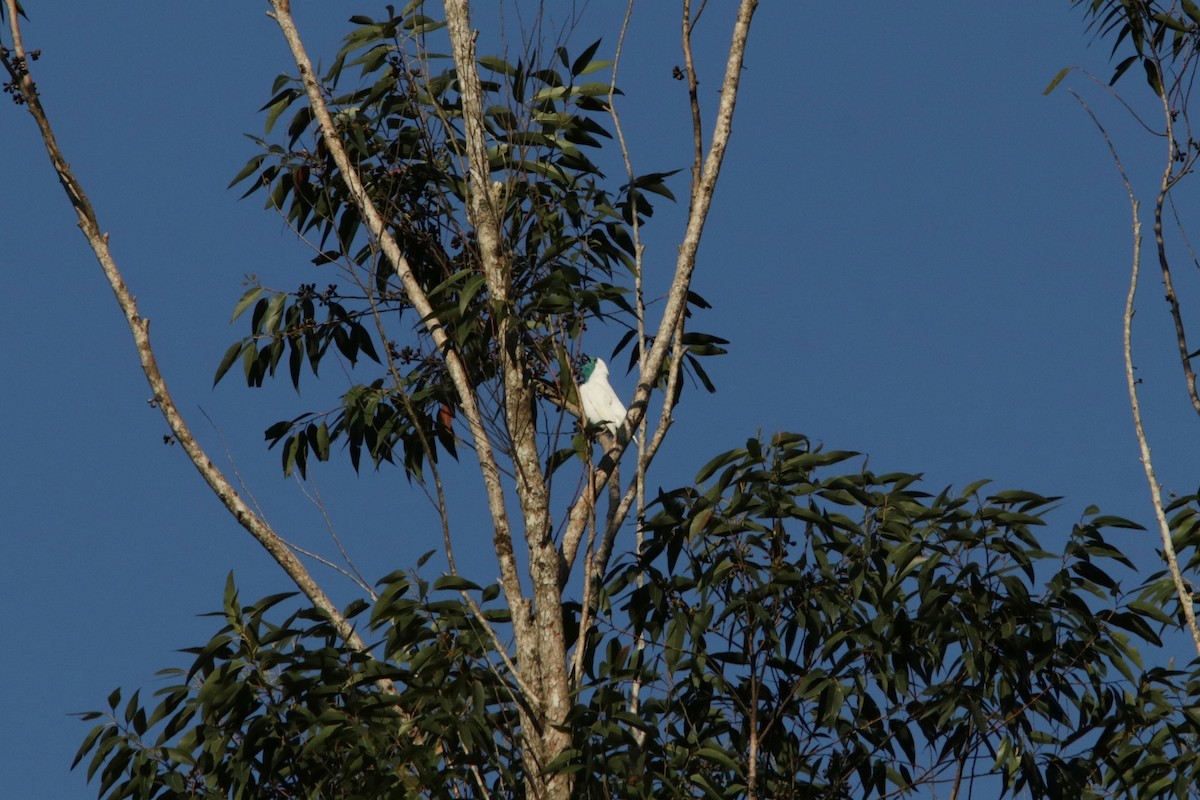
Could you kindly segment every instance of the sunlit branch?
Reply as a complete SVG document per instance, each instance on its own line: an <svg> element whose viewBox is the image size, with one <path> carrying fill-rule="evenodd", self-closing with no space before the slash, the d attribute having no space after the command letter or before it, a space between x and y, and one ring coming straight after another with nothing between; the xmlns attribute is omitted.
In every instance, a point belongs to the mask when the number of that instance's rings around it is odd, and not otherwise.
<svg viewBox="0 0 1200 800"><path fill-rule="evenodd" d="M1139 459L1145 474L1160 535L1164 554L1177 596L1196 650L1200 656L1200 631L1191 594L1183 578L1171 535L1170 526L1165 513L1160 489L1143 424L1132 354L1132 331L1142 246L1140 203L1112 141L1104 127L1088 105L1077 94L1072 93L1100 131L1108 147L1125 187L1131 210L1131 226L1133 245L1130 282L1123 317L1123 351L1126 383L1134 426L1139 449Z"/></svg>
<svg viewBox="0 0 1200 800"><path fill-rule="evenodd" d="M444 358L475 443L494 528L494 542L500 567L502 587L512 603L519 603L522 596L519 574L511 547L511 530L505 504L501 475L477 404L474 388L452 342L433 310L408 261L380 215L341 143L322 90L292 17L288 0L270 0L274 18L286 39L299 72L312 111L352 198L371 234L395 271L416 311L420 314L428 331Z"/></svg>
<svg viewBox="0 0 1200 800"><path fill-rule="evenodd" d="M541 473L533 411L533 390L525 374L526 368L517 350L519 331L514 328L510 304L510 273L505 258L498 211L498 197L491 184L482 92L476 62L473 33L470 28L467 0L446 0L445 11L457 70L469 179L469 213L477 239L482 269L494 314L497 318L506 427L512 442L517 494L522 507L527 545L531 548L531 569L541 561L533 551L546 546L550 526L548 493ZM538 578L534 575L535 593Z"/></svg>
<svg viewBox="0 0 1200 800"><path fill-rule="evenodd" d="M622 444L598 466L592 485L572 507L563 545L564 558L568 564L574 561L594 499L609 479L625 447L647 412L649 399L669 349L677 346L677 336L681 330L697 254L723 160L729 141L750 26L758 0L741 0L731 40L711 142L694 186L684 236L680 245L674 274L654 343L646 359L623 427Z"/></svg>
<svg viewBox="0 0 1200 800"><path fill-rule="evenodd" d="M238 493L200 446L174 402L158 366L149 335L150 320L142 316L109 249L108 235L102 231L94 208L62 153L28 70L28 57L23 44L16 0L4 0L13 42L12 54L4 59L5 66L21 94L24 104L38 127L52 166L77 215L79 225L97 259L124 314L135 344L141 366L153 393L155 402L179 444L209 486L233 517L257 540L312 603L329 616L344 641L354 649L365 652L365 646L352 625L340 612L282 538L242 500ZM381 681L387 690L391 690L391 681Z"/></svg>
<svg viewBox="0 0 1200 800"><path fill-rule="evenodd" d="M497 321L505 423L512 446L512 464L528 553L532 602L513 593L508 595L521 679L535 687L540 700L534 713L522 706L522 757L528 770L527 793L553 800L570 797L574 777L564 772L546 772L546 767L561 757L572 739L564 727L572 704L565 655L566 647L559 583L560 565L552 534L548 491L541 467L535 420L536 397L521 350L522 331L514 319L509 283L511 271L504 252L497 206L499 199L491 184L483 99L467 0L445 0L444 5L453 54L462 113L468 172L469 215L473 225L493 316ZM516 570L511 577L500 576L506 592ZM511 537L504 546L512 548Z"/></svg>

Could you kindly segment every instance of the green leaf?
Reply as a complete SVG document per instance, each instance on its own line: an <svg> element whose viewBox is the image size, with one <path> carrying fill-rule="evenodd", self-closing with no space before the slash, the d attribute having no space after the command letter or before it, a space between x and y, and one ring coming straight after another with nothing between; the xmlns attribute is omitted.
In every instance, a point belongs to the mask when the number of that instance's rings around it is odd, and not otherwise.
<svg viewBox="0 0 1200 800"><path fill-rule="evenodd" d="M702 746L696 752L696 756L716 763L736 774L740 773L742 768L740 760L724 750L709 746Z"/></svg>
<svg viewBox="0 0 1200 800"><path fill-rule="evenodd" d="M294 469L302 479L306 478L306 460L308 447L306 437L301 434L292 434L285 440L281 458L284 477L290 477Z"/></svg>
<svg viewBox="0 0 1200 800"><path fill-rule="evenodd" d="M1092 582L1111 590L1116 588L1117 585L1106 572L1087 561L1079 561L1072 565L1071 569L1082 577Z"/></svg>
<svg viewBox="0 0 1200 800"><path fill-rule="evenodd" d="M516 74L516 68L503 59L495 56L483 56L478 59L478 63L486 69L499 73L506 76L512 76Z"/></svg>
<svg viewBox="0 0 1200 800"><path fill-rule="evenodd" d="M1168 625L1173 623L1172 617L1168 614L1159 606L1141 601L1134 600L1129 603L1130 609L1163 625Z"/></svg>
<svg viewBox="0 0 1200 800"><path fill-rule="evenodd" d="M252 157L238 174L232 179L227 188L231 188L259 170L267 155L264 153ZM257 186L252 186L251 191L257 188Z"/></svg>
<svg viewBox="0 0 1200 800"><path fill-rule="evenodd" d="M708 480L718 469L742 458L747 455L747 450L735 449L722 454L712 459L697 473L696 482L701 483Z"/></svg>
<svg viewBox="0 0 1200 800"><path fill-rule="evenodd" d="M483 275L475 275L468 280L462 287L458 308L460 315L465 315L468 307L480 290L485 287L486 281Z"/></svg>
<svg viewBox="0 0 1200 800"><path fill-rule="evenodd" d="M577 72L575 76L579 77L591 74L601 70L607 69L613 66L614 62L610 60L595 60L588 63ZM614 92L619 95L623 94L619 89Z"/></svg>
<svg viewBox="0 0 1200 800"><path fill-rule="evenodd" d="M1160 98L1164 95L1164 90L1161 73L1157 64L1148 57L1143 60L1143 65L1146 75L1146 79L1148 84Z"/></svg>
<svg viewBox="0 0 1200 800"><path fill-rule="evenodd" d="M354 344L357 350L365 354L372 360L377 363L381 363L379 358L376 352L370 335L365 327L359 323L352 323L350 330L350 337Z"/></svg>
<svg viewBox="0 0 1200 800"><path fill-rule="evenodd" d="M315 435L309 440L320 461L328 461L330 453L330 437L328 427L325 422L321 422L320 426L316 426Z"/></svg>
<svg viewBox="0 0 1200 800"><path fill-rule="evenodd" d="M277 334L283 317L284 306L288 297L286 293L281 292L273 295L268 301L256 332L263 334Z"/></svg>
<svg viewBox="0 0 1200 800"><path fill-rule="evenodd" d="M585 73L600 45L602 40L597 40L590 45L575 59L570 68L573 77L579 76Z"/></svg>
<svg viewBox="0 0 1200 800"><path fill-rule="evenodd" d="M1067 67L1060 70L1049 83L1043 92L1043 96L1048 96L1071 71L1072 67Z"/></svg>
<svg viewBox="0 0 1200 800"><path fill-rule="evenodd" d="M1107 615L1107 621L1112 624L1134 633L1143 639L1159 646L1159 639L1152 629L1141 616L1131 613L1123 612Z"/></svg>
<svg viewBox="0 0 1200 800"><path fill-rule="evenodd" d="M1110 80L1109 85L1114 85L1117 81L1128 69L1131 65L1141 59L1140 55L1135 54L1121 61L1114 70L1114 74Z"/></svg>
<svg viewBox="0 0 1200 800"><path fill-rule="evenodd" d="M231 316L230 322L236 321L246 309L258 299L266 289L260 286L254 286L247 290L236 303Z"/></svg>
<svg viewBox="0 0 1200 800"><path fill-rule="evenodd" d="M241 341L235 343L227 350L218 367L213 380L213 386L216 386L225 374L237 360L247 345L246 341Z"/></svg>
<svg viewBox="0 0 1200 800"><path fill-rule="evenodd" d="M99 738L109 727L108 723L104 723L95 726L89 731L75 755L70 766L72 770L79 764L87 753L91 751L96 744Z"/></svg>
<svg viewBox="0 0 1200 800"><path fill-rule="evenodd" d="M699 362L695 357L689 354L685 357L689 368L694 375L701 383L709 393L716 393L715 386Z"/></svg>
<svg viewBox="0 0 1200 800"><path fill-rule="evenodd" d="M1200 24L1200 7L1192 0L1182 0L1181 4L1184 12L1193 23Z"/></svg>
<svg viewBox="0 0 1200 800"><path fill-rule="evenodd" d="M1190 30L1189 26L1180 19L1174 17L1166 13L1160 12L1152 15L1153 19L1161 23L1171 30L1186 33Z"/></svg>
<svg viewBox="0 0 1200 800"><path fill-rule="evenodd" d="M477 591L482 590L480 586L460 576L454 575L443 575L434 581L433 589L438 590L469 591Z"/></svg>
<svg viewBox="0 0 1200 800"><path fill-rule="evenodd" d="M279 116L300 96L300 90L291 86L279 92L259 110L268 110L267 119L265 123L265 132L270 133Z"/></svg>
<svg viewBox="0 0 1200 800"><path fill-rule="evenodd" d="M1138 523L1119 516L1111 515L1098 515L1090 521L1093 526L1100 527L1107 527L1134 530L1145 530L1144 526Z"/></svg>

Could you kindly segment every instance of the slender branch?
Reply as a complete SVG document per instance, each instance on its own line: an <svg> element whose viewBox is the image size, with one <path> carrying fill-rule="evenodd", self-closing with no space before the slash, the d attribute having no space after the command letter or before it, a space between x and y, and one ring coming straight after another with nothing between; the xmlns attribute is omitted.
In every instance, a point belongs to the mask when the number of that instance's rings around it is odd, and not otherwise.
<svg viewBox="0 0 1200 800"><path fill-rule="evenodd" d="M521 352L521 331L514 326L510 306L510 271L504 255L498 210L498 197L491 185L482 89L477 68L473 33L470 28L468 0L447 0L444 5L452 45L461 102L470 190L469 213L479 246L482 270L488 290L492 313L497 322L504 391L505 419L513 449L513 461L518 499L522 506L526 538L532 560L531 569L552 550L548 492L541 470L534 418L534 393Z"/></svg>
<svg viewBox="0 0 1200 800"><path fill-rule="evenodd" d="M638 502L638 519L637 546L640 553L644 517L644 483L635 477L625 492L616 513L610 515L610 523L601 542L595 562L599 575L606 571L621 522L627 515L634 502ZM672 415L673 405L668 399L676 396L681 373L679 366L682 362L683 346L681 339L677 337L673 352L673 360L664 392L664 400L657 426L653 437L643 448L642 455L648 464L658 452L673 421Z"/></svg>
<svg viewBox="0 0 1200 800"><path fill-rule="evenodd" d="M109 248L108 235L102 232L94 207L63 155L28 69L28 59L23 43L16 0L4 0L13 42L12 56L5 59L5 64L39 130L51 163L76 213L79 226L95 255L125 316L135 344L141 366L152 391L155 402L179 444L208 485L231 514L261 545L314 605L328 615L343 640L356 650L365 651L365 646L350 622L344 617L282 538L244 502L230 482L200 446L173 400L156 361L149 334L150 320L141 316L134 297L128 288Z"/></svg>
<svg viewBox="0 0 1200 800"><path fill-rule="evenodd" d="M588 560L585 564L585 610L597 603L616 533L629 510L620 508L620 496L616 500L610 499L608 522L600 551L594 552L594 529L589 529ZM645 374L646 358L646 313L643 271L645 247L641 240L640 221L635 196L631 222L635 264L635 282L634 293L637 330L639 374ZM607 101L627 176L630 187L636 184L630 151L624 135L616 102L618 75L635 0L628 0L615 51ZM652 456L647 456L644 445L648 431L648 419L644 416L636 430L638 454L633 485L636 491L637 509L635 516L635 552L640 556L643 550L643 524L645 516L645 476ZM629 695L629 712L636 715L639 711L643 683L639 674L633 679ZM639 659L647 644L645 636L639 630L634 643ZM646 732L635 728L631 733L640 745L644 742ZM639 588L645 584L645 578L640 572L636 581ZM617 479L614 472L614 490Z"/></svg>
<svg viewBox="0 0 1200 800"><path fill-rule="evenodd" d="M1161 493L1153 465L1140 407L1132 355L1132 327L1139 274L1142 243L1140 205L1117 151L1106 130L1087 104L1077 94L1071 93L1097 126L1109 148L1126 190L1130 205L1133 246L1130 282L1123 317L1123 351L1126 381L1130 405L1139 451L1139 459L1143 467L1150 493L1166 561L1196 651L1200 656L1200 631L1191 594L1183 579L1171 535L1170 526L1164 511Z"/></svg>
<svg viewBox="0 0 1200 800"><path fill-rule="evenodd" d="M751 651L750 686L750 696L748 700L748 709L744 710L749 741L746 754L746 768L747 800L758 800L758 774L760 741L764 733L760 728L759 716L760 710L760 693L765 682L766 659L760 658L761 654Z"/></svg>
<svg viewBox="0 0 1200 800"><path fill-rule="evenodd" d="M337 531L336 527L328 512L314 481L312 492L306 488L302 479L296 474L296 483L298 488L319 512L325 525L326 529L347 566L344 568L318 556L312 556L321 562L327 564L342 574L362 589L373 601L378 600L378 594L370 583L353 562ZM298 551L303 552L300 548L293 544L293 548Z"/></svg>
<svg viewBox="0 0 1200 800"><path fill-rule="evenodd" d="M587 648L587 643L591 630L596 625L596 615L593 609L593 595L597 593L599 588L592 567L593 550L595 539L595 522L594 517L588 527L588 536L585 559L584 580L580 617L574 655L571 667L571 676L574 688L579 687L583 674L583 666Z"/></svg>
<svg viewBox="0 0 1200 800"><path fill-rule="evenodd" d="M682 329L688 294L696 264L696 257L717 181L731 134L733 117L751 22L759 0L741 0L732 36L711 143L694 189L684 236L679 248L675 271L657 334L641 373L640 379L623 426L624 434L616 450L598 466L591 487L584 491L570 511L568 525L563 541L564 560L570 565L576 556L593 500L606 483L629 440L647 412L649 399L669 349L675 347L677 337Z"/></svg>
<svg viewBox="0 0 1200 800"><path fill-rule="evenodd" d="M1178 144L1175 137L1174 122L1175 117L1170 98L1172 93L1167 92L1164 88L1160 95L1163 111L1167 149L1159 190L1156 197L1154 211L1154 235L1158 260L1165 291L1165 298L1169 307L1189 398L1195 411L1200 415L1200 396L1197 392L1197 377L1192 365L1178 294L1175 289L1163 234L1163 212L1164 204L1174 186L1188 171L1187 165L1177 171L1176 165L1179 155ZM1166 76L1161 60L1155 59L1154 63L1160 76Z"/></svg>
<svg viewBox="0 0 1200 800"><path fill-rule="evenodd" d="M958 795L962 782L966 765L967 757L964 756L959 758L952 785L950 796L950 800L957 800Z"/></svg>
<svg viewBox="0 0 1200 800"><path fill-rule="evenodd" d="M493 540L499 562L501 586L512 604L520 604L522 596L519 573L511 547L511 529L506 509L501 474L478 406L474 388L456 348L441 324L409 263L363 185L341 142L318 81L290 12L290 0L269 0L276 21L288 44L304 85L311 109L322 131L324 139L354 202L375 241L395 271L407 295L444 358L474 440L494 528Z"/></svg>
<svg viewBox="0 0 1200 800"><path fill-rule="evenodd" d="M682 17L682 39L689 104L692 118L693 135L692 198L694 203L696 190L701 181L703 166L703 131L698 92L699 81L695 66L691 41L692 33L697 22L691 12L691 0L683 0Z"/></svg>
<svg viewBox="0 0 1200 800"><path fill-rule="evenodd" d="M648 431L648 416L644 416L637 427L635 443L638 447L638 455L633 483L634 495L627 493L623 502L618 494L616 503L611 501L604 539L591 568L599 578L606 570L616 532L629 512L629 499L636 497L636 511L635 550L640 556L643 542L642 524L645 516L645 476L656 449L649 451L645 447ZM631 225L634 248L635 270L635 307L637 330L639 375L646 373L646 312L643 277L644 252L645 248L640 235L640 216L637 211L635 194ZM621 58L634 7L634 0L628 0L615 51L608 96L608 108L613 123L629 184L633 187L635 180L632 159L624 134L616 104L617 81ZM636 713L640 682L634 682L631 710ZM674 397L669 380L663 406L671 403ZM645 639L639 634L635 648L640 652L645 648ZM660 422L659 433L665 433L665 422ZM615 471L612 478L615 483L618 479ZM639 586L644 578L638 576Z"/></svg>

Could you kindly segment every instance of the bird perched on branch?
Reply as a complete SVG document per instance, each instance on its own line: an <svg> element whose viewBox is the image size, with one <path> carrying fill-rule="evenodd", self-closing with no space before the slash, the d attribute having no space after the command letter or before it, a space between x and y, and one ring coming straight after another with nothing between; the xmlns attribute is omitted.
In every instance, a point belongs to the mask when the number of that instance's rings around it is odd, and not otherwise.
<svg viewBox="0 0 1200 800"><path fill-rule="evenodd" d="M603 427L610 435L615 436L627 413L625 408L608 382L608 368L603 360L595 357L586 360L581 373L584 380L579 387L579 397L583 412L587 423Z"/></svg>

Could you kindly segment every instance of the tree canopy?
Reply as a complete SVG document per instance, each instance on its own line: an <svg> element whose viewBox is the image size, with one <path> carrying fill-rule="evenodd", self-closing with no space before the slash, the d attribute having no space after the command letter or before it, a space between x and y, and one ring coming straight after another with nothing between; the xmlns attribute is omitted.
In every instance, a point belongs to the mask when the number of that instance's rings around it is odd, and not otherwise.
<svg viewBox="0 0 1200 800"><path fill-rule="evenodd" d="M847 470L856 454L815 450L804 436L781 435L723 454L703 469L694 484L661 494L647 523L643 551L620 557L606 577L592 626L577 602L565 606L574 640L578 688L569 716L573 743L550 769L574 775L579 797L915 797L956 791L998 774L1006 793L1047 797L1188 797L1200 776L1194 757L1200 722L1190 710L1197 674L1142 666L1140 648L1162 645L1157 631L1173 621L1135 587L1123 589L1133 567L1104 533L1136 524L1088 509L1057 553L1046 551L1035 534L1057 499L972 485L960 493L926 494L917 475ZM380 600L348 609L374 641L372 657L343 646L328 620L308 609L287 614L278 595L242 607L231 577L218 632L150 705L114 692L79 754L112 797L229 797L524 796L516 709L520 693L496 666L495 652L459 592L475 596L490 620L505 620L498 589L395 573L380 580ZM397 691L379 690L385 676Z"/></svg>
<svg viewBox="0 0 1200 800"><path fill-rule="evenodd" d="M128 321L144 371L171 432L229 512L270 554L299 590L245 603L231 573L212 635L151 699L117 690L97 712L75 759L104 798L630 797L871 798L974 794L1045 797L1196 797L1200 780L1199 663L1163 665L1156 655L1166 639L1190 628L1200 649L1188 576L1200 566L1198 497L1159 497L1128 365L1131 400L1167 570L1141 577L1110 535L1142 526L1089 505L1067 532L1047 517L1062 499L971 482L960 490L927 487L918 473L873 474L858 454L829 449L796 432L757 437L712 459L685 485L665 490L648 478L683 391L716 390L703 359L724 354L725 338L695 329L709 303L692 288L696 259L733 126L755 0L716 10L682 0L679 79L687 89L694 147L686 163L635 174L618 107L621 45L533 39L518 56L479 54L467 0L412 1L379 17L358 15L327 69L316 70L284 0L268 3L296 67L274 81L256 154L231 181L265 202L313 252L294 289L254 282L232 306L243 332L216 366L215 383L239 371L250 389L281 380L319 387L333 363L351 377L350 389L264 431L286 474L302 477L343 452L354 470L397 468L437 512L447 573L431 580L422 567L388 564L382 577L353 575L361 596L337 606L295 548L247 502L201 448L166 388L144 320L112 254L90 199L55 141L20 34L21 8L6 0L8 90L36 119L55 169ZM1171 300L1170 272L1161 230L1170 190L1187 175L1198 146L1184 132L1192 52L1200 34L1197 7L1096 0L1083 6L1102 36L1134 51L1116 64L1113 83L1138 61L1164 110L1169 163L1154 215L1159 260ZM634 386L625 419L598 426L582 412L578 389L601 330ZM670 270L649 270L642 240L659 204L674 202L686 184L686 215ZM443 475L449 459L474 464L488 531L452 522ZM692 34L718 14L728 40L715 106L701 102ZM489 539L498 578L460 572L454 547ZM1178 303L1172 301L1184 373L1200 412ZM338 282L313 281L313 266L337 270ZM1131 188L1134 240L1140 249L1139 205ZM1130 365L1131 291L1124 344Z"/></svg>

